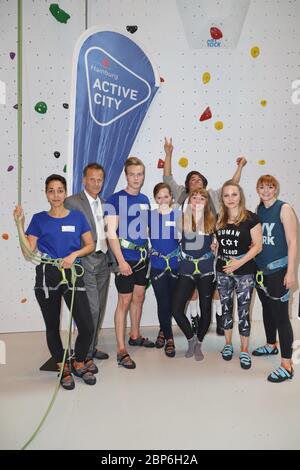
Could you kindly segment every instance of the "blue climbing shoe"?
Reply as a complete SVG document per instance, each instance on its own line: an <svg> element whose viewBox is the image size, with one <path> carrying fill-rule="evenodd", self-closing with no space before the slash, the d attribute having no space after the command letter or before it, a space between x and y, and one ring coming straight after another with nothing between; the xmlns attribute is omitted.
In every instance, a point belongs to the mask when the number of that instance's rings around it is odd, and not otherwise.
<svg viewBox="0 0 300 470"><path fill-rule="evenodd" d="M225 345L222 351L221 350L222 357L224 360L229 361L232 359L233 353L233 346L231 345Z"/></svg>
<svg viewBox="0 0 300 470"><path fill-rule="evenodd" d="M293 378L294 374L294 370L292 368L291 371L289 371L282 366L280 366L280 367L276 369L268 376L267 380L274 383L279 383L287 380L291 380Z"/></svg>
<svg viewBox="0 0 300 470"><path fill-rule="evenodd" d="M255 356L259 357L260 356L277 355L279 352L277 347L276 346L273 348L268 345L267 345L256 348L252 353L252 355Z"/></svg>
<svg viewBox="0 0 300 470"><path fill-rule="evenodd" d="M241 352L239 358L240 358L240 362L241 368L246 369L250 369L252 364L250 354L245 352Z"/></svg>

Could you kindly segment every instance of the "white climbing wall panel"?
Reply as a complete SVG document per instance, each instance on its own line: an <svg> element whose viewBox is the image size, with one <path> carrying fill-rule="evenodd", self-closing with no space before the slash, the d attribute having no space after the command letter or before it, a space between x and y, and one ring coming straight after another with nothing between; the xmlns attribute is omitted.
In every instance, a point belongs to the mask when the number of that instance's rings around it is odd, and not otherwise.
<svg viewBox="0 0 300 470"><path fill-rule="evenodd" d="M300 216L299 195L300 183L299 150L300 103L292 100L293 82L300 79L300 0L205 1L193 0L88 0L87 17L85 0L61 0L58 5L71 16L66 24L58 22L49 12L50 0L25 0L23 10L23 173L22 200L28 222L33 213L47 208L44 192L44 180L52 172L64 174L66 168L69 120L68 109L62 105L69 103L73 47L78 37L84 31L86 22L88 26L111 26L126 31L126 25L137 25L138 29L133 35L150 53L157 65L164 81L152 104L138 135L131 154L140 157L146 164L147 174L143 191L152 198L152 187L161 180L162 170L157 168L158 159L164 158L163 136L173 136L174 150L173 174L179 182L183 182L188 171L196 168L208 177L209 187L217 188L235 172L235 159L242 154L248 159L241 182L246 194L248 207L253 210L257 202L255 187L256 180L263 173L273 173L281 182L281 199L288 201ZM0 331L31 331L45 329L33 292L34 266L24 261L20 253L15 229L11 214L17 198L17 112L14 108L17 102L17 50L17 0L0 0L0 121L1 167L0 233L1 261ZM150 288L146 298L143 316L143 325L157 324L154 296ZM104 326L111 327L116 299L115 285L112 280ZM253 319L261 318L260 303L255 298L253 310ZM39 101L47 103L47 112L41 115L34 108ZM298 290L293 297L292 312L296 317L298 309ZM208 106L213 118L200 122L200 117ZM204 72L210 72L211 80L204 85L202 78ZM259 48L260 54L254 58L250 52L253 47ZM184 156L188 165L185 169L177 163ZM223 129L216 130L216 122L223 122ZM121 176L118 189L125 184ZM211 26L219 29L213 31L214 39L210 31Z"/></svg>

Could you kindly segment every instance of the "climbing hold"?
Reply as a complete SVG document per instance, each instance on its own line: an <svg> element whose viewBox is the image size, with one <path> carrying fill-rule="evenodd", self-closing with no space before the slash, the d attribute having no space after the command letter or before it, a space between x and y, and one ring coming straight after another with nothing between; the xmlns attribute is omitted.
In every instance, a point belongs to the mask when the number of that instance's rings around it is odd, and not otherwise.
<svg viewBox="0 0 300 470"><path fill-rule="evenodd" d="M166 82L165 81L163 77L160 77L160 82L162 83Z"/></svg>
<svg viewBox="0 0 300 470"><path fill-rule="evenodd" d="M14 166L13 165L9 165L7 169L8 172L11 172L14 168Z"/></svg>
<svg viewBox="0 0 300 470"><path fill-rule="evenodd" d="M11 59L13 60L14 59L16 54L14 52L10 52L10 54L9 54Z"/></svg>
<svg viewBox="0 0 300 470"><path fill-rule="evenodd" d="M262 107L266 107L267 105L267 101L265 100L261 100L261 103L260 103Z"/></svg>
<svg viewBox="0 0 300 470"><path fill-rule="evenodd" d="M60 156L60 152L56 151L54 153L55 158L59 158Z"/></svg>
<svg viewBox="0 0 300 470"><path fill-rule="evenodd" d="M260 160L259 159L258 164L262 166L266 164L266 161L264 160Z"/></svg>
<svg viewBox="0 0 300 470"><path fill-rule="evenodd" d="M203 121L208 120L212 118L212 114L210 108L211 107L207 107L200 117L200 119L198 120Z"/></svg>
<svg viewBox="0 0 300 470"><path fill-rule="evenodd" d="M66 163L63 169L63 171L65 174L67 170L67 166Z"/></svg>
<svg viewBox="0 0 300 470"><path fill-rule="evenodd" d="M214 126L215 126L215 129L219 131L220 130L222 130L224 126L222 121L217 121Z"/></svg>
<svg viewBox="0 0 300 470"><path fill-rule="evenodd" d="M202 82L205 84L209 83L209 82L211 78L211 76L209 72L205 72L204 74L203 72L202 78Z"/></svg>
<svg viewBox="0 0 300 470"><path fill-rule="evenodd" d="M16 104L12 107L17 110L18 108L18 104Z"/></svg>
<svg viewBox="0 0 300 470"><path fill-rule="evenodd" d="M68 109L69 108L69 104L67 103L63 103L63 108Z"/></svg>
<svg viewBox="0 0 300 470"><path fill-rule="evenodd" d="M185 157L181 157L178 162L178 163L181 167L185 168L188 166L188 162L189 163L187 158Z"/></svg>
<svg viewBox="0 0 300 470"><path fill-rule="evenodd" d="M136 25L128 25L127 27L126 25L126 30L132 34L133 34L138 30L138 26Z"/></svg>
<svg viewBox="0 0 300 470"><path fill-rule="evenodd" d="M70 17L70 15L60 8L58 4L51 4L49 8L50 11L54 18L61 23L67 23Z"/></svg>
<svg viewBox="0 0 300 470"><path fill-rule="evenodd" d="M23 304L27 302L27 298L23 298L22 300L21 298L21 303Z"/></svg>
<svg viewBox="0 0 300 470"><path fill-rule="evenodd" d="M219 28L215 27L211 27L210 30L210 32L212 39L218 40L222 38L223 36L222 32Z"/></svg>
<svg viewBox="0 0 300 470"><path fill-rule="evenodd" d="M260 52L260 51L259 47L255 46L253 47L252 47L251 51L251 55L253 58L257 58L259 56Z"/></svg>
<svg viewBox="0 0 300 470"><path fill-rule="evenodd" d="M2 239L7 240L9 239L9 234L7 233L3 233L2 235Z"/></svg>
<svg viewBox="0 0 300 470"><path fill-rule="evenodd" d="M34 108L37 112L41 114L45 114L47 111L47 106L45 102L42 101L37 103L36 104Z"/></svg>
<svg viewBox="0 0 300 470"><path fill-rule="evenodd" d="M164 160L160 159L159 159L157 164L157 168L161 169L164 168L164 162L165 164Z"/></svg>

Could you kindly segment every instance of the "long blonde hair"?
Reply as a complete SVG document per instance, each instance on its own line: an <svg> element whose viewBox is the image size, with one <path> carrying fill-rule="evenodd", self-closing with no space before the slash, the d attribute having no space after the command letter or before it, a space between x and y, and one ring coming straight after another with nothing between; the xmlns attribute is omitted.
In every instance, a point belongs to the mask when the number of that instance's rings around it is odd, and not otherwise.
<svg viewBox="0 0 300 470"><path fill-rule="evenodd" d="M216 220L211 208L210 198L207 190L203 189L198 189L193 191L189 194L188 203L187 207L182 216L182 229L186 232L195 232L204 228L204 234L210 234L214 233L215 229ZM199 194L206 198L207 201L204 208L204 213L202 219L197 223L193 214L190 202L192 197L197 194Z"/></svg>
<svg viewBox="0 0 300 470"><path fill-rule="evenodd" d="M232 180L228 180L223 184L221 192L221 205L217 222L216 227L218 229L224 228L227 226L229 218L228 209L225 205L223 199L223 193L225 188L229 186L233 186L238 188L240 196L239 208L238 209L238 214L235 221L235 225L239 226L238 225L245 220L249 219L250 215L248 210L246 209L245 200L245 196L243 190L240 185L236 183Z"/></svg>

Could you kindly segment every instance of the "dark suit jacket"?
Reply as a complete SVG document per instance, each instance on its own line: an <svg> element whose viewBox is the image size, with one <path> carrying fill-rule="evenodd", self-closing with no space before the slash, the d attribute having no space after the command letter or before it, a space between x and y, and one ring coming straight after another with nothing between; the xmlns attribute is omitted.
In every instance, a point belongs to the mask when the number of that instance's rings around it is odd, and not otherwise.
<svg viewBox="0 0 300 470"><path fill-rule="evenodd" d="M78 210L84 214L91 228L92 236L96 247L97 239L97 233L93 215L89 202L84 191L80 193L67 197L64 204L67 209L74 210ZM93 268L95 264L99 263L99 256L94 252L90 254L81 258L82 263L83 267L89 271L93 271ZM107 263L110 268L115 267L116 262L110 250L109 249L106 255L106 259ZM105 201L100 197L101 205Z"/></svg>

